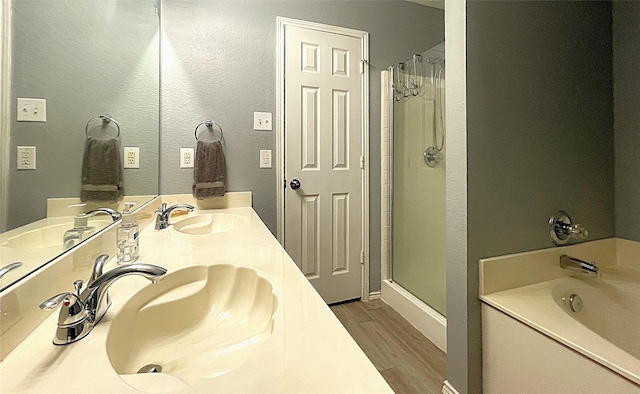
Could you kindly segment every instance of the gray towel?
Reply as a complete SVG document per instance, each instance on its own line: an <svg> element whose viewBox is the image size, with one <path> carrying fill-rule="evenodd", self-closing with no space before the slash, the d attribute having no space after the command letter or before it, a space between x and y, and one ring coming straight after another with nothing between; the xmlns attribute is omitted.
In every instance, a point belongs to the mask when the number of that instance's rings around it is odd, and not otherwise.
<svg viewBox="0 0 640 394"><path fill-rule="evenodd" d="M226 169L225 159L221 141L212 142L208 141L198 141L196 149L194 167L194 173L193 196L198 199L206 199L225 195Z"/></svg>
<svg viewBox="0 0 640 394"><path fill-rule="evenodd" d="M124 195L122 172L119 150L119 145L116 139L103 140L90 138L86 141L83 160L80 197L82 202L89 201L100 201L114 203L118 201L120 197Z"/></svg>

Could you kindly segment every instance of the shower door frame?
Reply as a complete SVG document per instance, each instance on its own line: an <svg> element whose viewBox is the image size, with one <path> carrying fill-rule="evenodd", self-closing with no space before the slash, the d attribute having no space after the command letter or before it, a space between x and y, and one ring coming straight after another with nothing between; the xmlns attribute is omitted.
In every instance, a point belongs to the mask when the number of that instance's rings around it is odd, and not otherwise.
<svg viewBox="0 0 640 394"><path fill-rule="evenodd" d="M394 221L393 217L394 203L394 115L394 99L393 83L396 71L396 67L390 66L389 71L387 87L388 107L388 120L389 138L388 172L388 187L389 199L387 208L388 210L388 228L387 233L388 245L386 275L383 275L382 280L387 280L393 283L393 227Z"/></svg>
<svg viewBox="0 0 640 394"><path fill-rule="evenodd" d="M426 303L398 284L393 281L393 229L394 185L393 181L394 143L394 112L393 108L394 100L392 83L396 68L390 65L388 79L386 88L388 100L388 119L389 139L388 144L389 154L386 159L388 163L387 173L389 200L387 206L387 215L384 211L384 199L381 205L381 228L388 224L387 237L387 252L385 257L383 244L385 235L382 233L381 252L382 261L386 257L386 266L381 263L381 296L383 300L399 313L440 349L447 353L447 322L446 318ZM380 139L384 144L384 138ZM384 153L384 147L380 150ZM384 174L384 167L381 172Z"/></svg>

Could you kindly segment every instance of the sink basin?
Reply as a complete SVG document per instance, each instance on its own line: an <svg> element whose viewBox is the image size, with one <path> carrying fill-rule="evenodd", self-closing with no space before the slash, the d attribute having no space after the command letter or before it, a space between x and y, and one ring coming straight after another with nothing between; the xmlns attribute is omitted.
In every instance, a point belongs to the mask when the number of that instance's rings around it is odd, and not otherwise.
<svg viewBox="0 0 640 394"><path fill-rule="evenodd" d="M214 213L212 214L202 214L194 215L178 221L172 226L175 231L185 234L192 235L200 235L225 232L240 226L243 222L242 218L233 214L221 213Z"/></svg>
<svg viewBox="0 0 640 394"><path fill-rule="evenodd" d="M65 232L73 227L73 222L67 223L51 225L33 230L27 231L11 238L1 245L14 249L33 249L51 247L57 246L61 248L63 243L63 237ZM96 232L113 222L110 220L89 220L88 225L96 228Z"/></svg>
<svg viewBox="0 0 640 394"><path fill-rule="evenodd" d="M277 297L273 294L271 283L252 269L228 264L189 267L167 275L164 280L144 288L130 298L112 322L107 340L107 352L112 366L125 382L141 391L160 392L181 388L180 383L184 386L192 384L200 379L219 376L241 365L246 359L252 349L271 335L274 326L273 315L277 307Z"/></svg>

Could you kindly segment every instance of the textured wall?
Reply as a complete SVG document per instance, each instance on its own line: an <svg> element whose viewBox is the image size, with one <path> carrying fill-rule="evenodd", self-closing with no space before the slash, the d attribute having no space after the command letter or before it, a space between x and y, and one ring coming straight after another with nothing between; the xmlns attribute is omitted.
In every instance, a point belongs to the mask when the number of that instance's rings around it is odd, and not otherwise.
<svg viewBox="0 0 640 394"><path fill-rule="evenodd" d="M640 242L640 157L638 153L640 146L640 74L637 69L640 62L640 3L631 1L614 1L613 6L613 62L614 84L614 120L615 140L616 236Z"/></svg>
<svg viewBox="0 0 640 394"><path fill-rule="evenodd" d="M85 124L92 117L106 113L118 121L122 129L120 142L122 146L139 146L141 151L140 169L125 169L123 174L126 194L156 194L158 190L158 126L159 86L158 19L151 2L146 0L97 2L91 1L20 1L13 0L12 100L8 228L12 228L45 217L47 197L79 197L82 159L85 140ZM47 99L47 123L16 122L16 97ZM18 145L37 146L37 167L35 171L16 171L16 149Z"/></svg>
<svg viewBox="0 0 640 394"><path fill-rule="evenodd" d="M611 30L611 2L467 2L467 74L468 246L467 277L457 276L447 284L466 288L467 303L449 303L448 327L467 326L467 333L450 329L449 344L466 345L466 349L453 348L458 355L467 352L466 365L449 365L450 370L467 371L468 392L479 392L481 388L481 331L477 265L480 258L551 247L547 227L548 218L559 208L568 211L575 220L588 228L592 240L614 236L613 105ZM451 313L451 308L467 308L461 313Z"/></svg>
<svg viewBox="0 0 640 394"><path fill-rule="evenodd" d="M196 1L164 0L162 15L162 154L160 189L163 194L191 192L192 170L179 168L179 147L195 147L193 128L204 119L211 118L220 123L224 129L229 191L252 190L255 210L274 234L276 229L276 177L275 162L272 169L259 169L258 154L260 149L272 149L275 158L276 132L253 131L253 111L273 112L275 121L276 101L276 17L281 16L368 31L370 35L370 225L373 230L380 226L380 71L416 53L420 53L443 41L443 11L401 1ZM380 290L380 231L370 231L370 273L371 291Z"/></svg>

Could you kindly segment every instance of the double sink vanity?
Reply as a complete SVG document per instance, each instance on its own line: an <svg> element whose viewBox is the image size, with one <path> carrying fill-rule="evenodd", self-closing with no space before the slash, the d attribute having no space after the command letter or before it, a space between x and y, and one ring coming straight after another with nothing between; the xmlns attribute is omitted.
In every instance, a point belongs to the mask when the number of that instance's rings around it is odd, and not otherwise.
<svg viewBox="0 0 640 394"><path fill-rule="evenodd" d="M102 268L104 276L119 269L115 257L114 225L0 294L1 330L0 392L66 392L80 388L94 393L177 392L392 392L387 384L253 210L250 193L228 193L225 197L207 202L197 201L187 195L158 197L136 211L141 223L139 264L150 264L166 269L166 276L159 271L157 277L145 278L130 271L114 280L108 289L112 306L86 337L67 345L57 346L52 343L58 325L58 310L43 311L37 308L41 302L61 292L72 292L75 279L89 280L94 259L104 253L111 255ZM180 203L194 205L197 209L187 214L171 217L168 229L156 230L153 225L154 213L164 202L168 206ZM89 264L77 265L77 259L87 260Z"/></svg>

